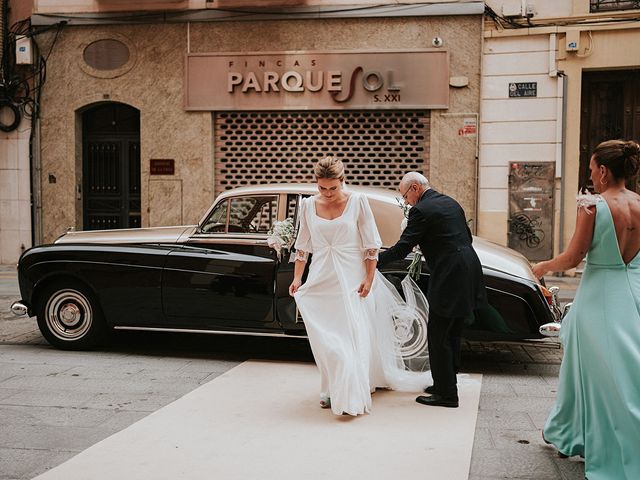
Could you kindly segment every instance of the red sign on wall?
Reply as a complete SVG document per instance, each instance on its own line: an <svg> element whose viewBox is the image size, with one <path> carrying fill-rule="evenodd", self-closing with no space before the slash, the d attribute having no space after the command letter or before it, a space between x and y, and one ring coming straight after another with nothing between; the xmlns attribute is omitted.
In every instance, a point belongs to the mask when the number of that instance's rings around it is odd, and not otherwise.
<svg viewBox="0 0 640 480"><path fill-rule="evenodd" d="M175 159L150 159L150 175L175 175Z"/></svg>

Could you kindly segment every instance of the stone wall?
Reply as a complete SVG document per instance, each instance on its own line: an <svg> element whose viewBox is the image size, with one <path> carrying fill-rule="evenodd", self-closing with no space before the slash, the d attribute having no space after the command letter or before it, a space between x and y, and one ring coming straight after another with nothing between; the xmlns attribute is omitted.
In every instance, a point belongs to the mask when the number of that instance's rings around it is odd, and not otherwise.
<svg viewBox="0 0 640 480"><path fill-rule="evenodd" d="M450 51L450 75L468 77L468 87L451 89L450 107L447 111L432 111L431 161L430 170L434 187L459 198L471 218L475 207L476 136L460 137L458 133L464 114L476 115L479 109L481 16L407 18L300 20L263 22L221 22L182 24L125 25L68 27L63 30L48 63L47 81L43 95L41 143L44 242L50 242L71 226L81 228L81 202L77 201L76 188L82 181L79 155L82 138L78 125L81 111L99 102L114 101L130 105L140 110L142 225L149 226L196 222L213 200L213 166L215 159L213 148L212 116L210 112L186 112L183 107L185 53L189 45L191 52L241 52L315 50L372 50L431 48L431 38L438 36L444 39L444 47ZM128 66L109 78L87 69L82 56L84 47L91 42L102 38L116 38L127 44L134 57ZM175 158L175 176L149 176L150 158Z"/></svg>

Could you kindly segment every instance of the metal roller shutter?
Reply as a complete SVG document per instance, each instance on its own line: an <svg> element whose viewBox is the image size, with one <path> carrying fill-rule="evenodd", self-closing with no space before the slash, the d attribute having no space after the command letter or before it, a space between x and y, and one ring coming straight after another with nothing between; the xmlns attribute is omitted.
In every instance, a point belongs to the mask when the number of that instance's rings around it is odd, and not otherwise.
<svg viewBox="0 0 640 480"><path fill-rule="evenodd" d="M346 164L348 184L377 186L394 189L404 173L413 169L429 174L429 111L380 111L229 112L214 113L215 129L215 193L239 186L269 183L313 181L312 170L313 163L328 154L337 156Z"/></svg>

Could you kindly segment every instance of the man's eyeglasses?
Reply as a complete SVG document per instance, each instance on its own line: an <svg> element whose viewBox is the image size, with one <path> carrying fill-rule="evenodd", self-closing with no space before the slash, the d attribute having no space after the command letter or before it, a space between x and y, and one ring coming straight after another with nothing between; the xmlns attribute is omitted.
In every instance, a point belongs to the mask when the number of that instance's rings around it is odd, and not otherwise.
<svg viewBox="0 0 640 480"><path fill-rule="evenodd" d="M413 186L413 184L409 186L406 191L402 196L403 201L406 201L406 197L412 188Z"/></svg>

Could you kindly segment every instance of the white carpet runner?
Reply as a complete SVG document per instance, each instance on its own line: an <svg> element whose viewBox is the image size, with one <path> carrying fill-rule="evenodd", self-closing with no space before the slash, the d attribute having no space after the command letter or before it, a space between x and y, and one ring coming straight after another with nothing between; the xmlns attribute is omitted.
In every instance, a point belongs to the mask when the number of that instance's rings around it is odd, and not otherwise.
<svg viewBox="0 0 640 480"><path fill-rule="evenodd" d="M431 479L464 480L468 478L481 386L481 375L468 375L460 384L460 408L427 407L415 403L415 394L379 391L373 395L373 409L370 415L356 417L336 416L318 406L319 375L314 364L260 361L247 361L118 433L94 445L63 464L39 476L37 480L182 480L290 480Z"/></svg>

